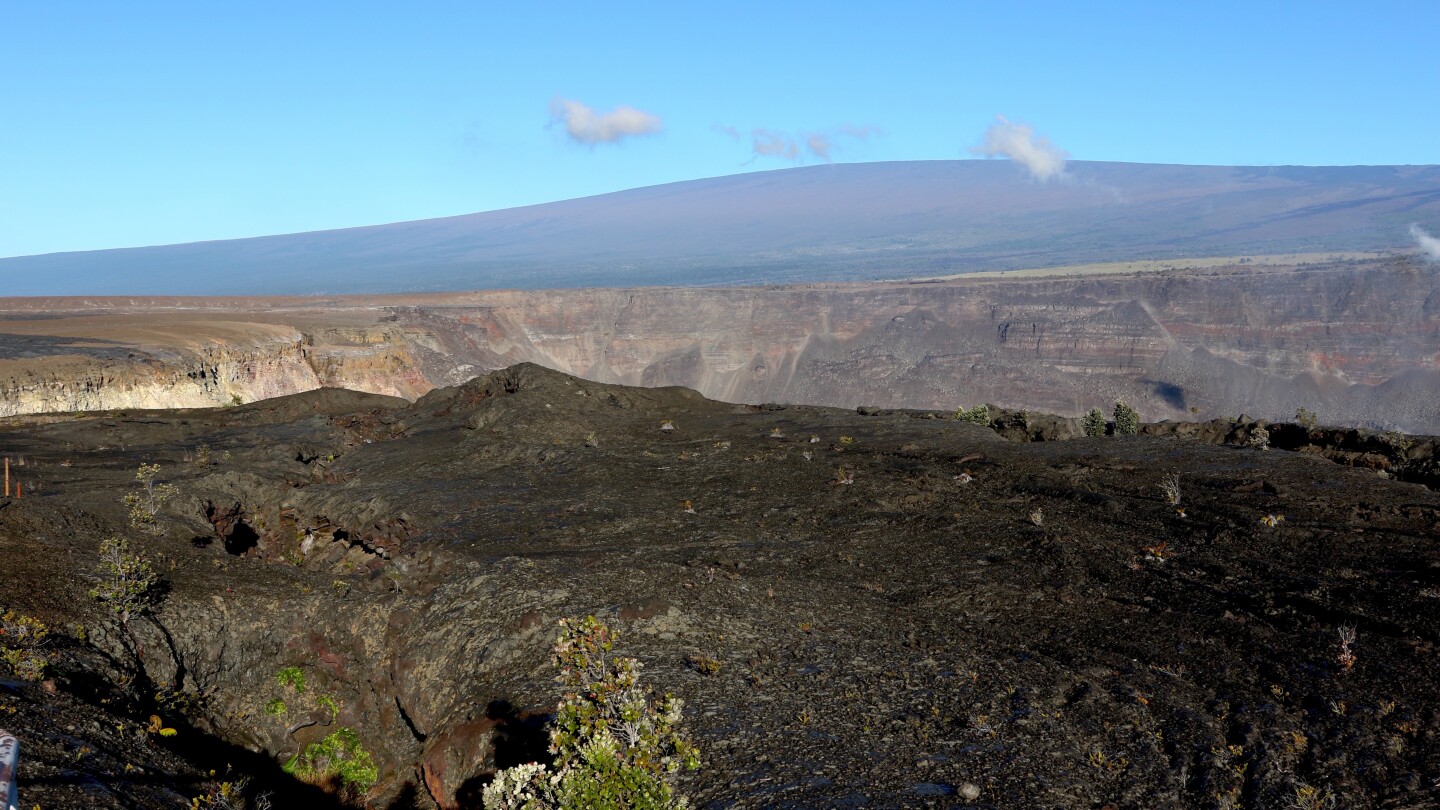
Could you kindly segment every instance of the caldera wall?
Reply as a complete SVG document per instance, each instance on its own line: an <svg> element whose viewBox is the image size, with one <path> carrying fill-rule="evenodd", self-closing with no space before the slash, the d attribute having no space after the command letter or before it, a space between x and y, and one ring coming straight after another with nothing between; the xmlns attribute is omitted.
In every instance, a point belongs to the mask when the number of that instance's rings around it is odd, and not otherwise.
<svg viewBox="0 0 1440 810"><path fill-rule="evenodd" d="M1434 265L1398 258L1283 267L1225 267L1124 275L964 278L950 281L745 288L661 288L519 291L322 299L10 299L0 304L10 319L0 321L0 415L85 409L214 405L332 386L408 397L526 360L597 381L641 385L683 385L727 401L938 408L981 402L1074 415L1125 398L1152 420L1238 415L1289 417L1302 405L1327 422L1440 433L1440 289Z"/></svg>

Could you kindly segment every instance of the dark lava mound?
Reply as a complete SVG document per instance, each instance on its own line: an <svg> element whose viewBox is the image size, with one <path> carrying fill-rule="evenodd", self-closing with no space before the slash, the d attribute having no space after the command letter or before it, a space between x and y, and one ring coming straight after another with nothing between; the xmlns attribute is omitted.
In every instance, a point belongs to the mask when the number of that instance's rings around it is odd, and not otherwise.
<svg viewBox="0 0 1440 810"><path fill-rule="evenodd" d="M1285 808L1304 797L1346 808L1434 808L1439 775L1440 497L1428 489L1302 453L1223 446L1179 434L1018 443L946 415L719 404L684 389L634 389L596 384L525 365L432 393L414 404L330 390L247 408L95 415L0 427L0 445L25 496L0 500L3 605L51 625L49 683L0 682L0 724L22 738L21 805L48 810L179 806L244 773L286 808L334 801L281 775L275 765L340 724L355 730L381 771L365 803L374 808L467 807L490 771L544 752L543 721L558 697L547 655L558 618L595 612L622 630L621 652L644 661L648 681L681 697L705 766L681 785L700 807L955 806L1010 808ZM150 557L168 589L152 614L121 628L92 598L100 540L119 533ZM154 536L131 530L123 500L144 463L178 491L160 510ZM335 709L290 694L288 714L276 712L281 669L294 667ZM1178 508L1161 491L1167 475L1179 474Z"/></svg>

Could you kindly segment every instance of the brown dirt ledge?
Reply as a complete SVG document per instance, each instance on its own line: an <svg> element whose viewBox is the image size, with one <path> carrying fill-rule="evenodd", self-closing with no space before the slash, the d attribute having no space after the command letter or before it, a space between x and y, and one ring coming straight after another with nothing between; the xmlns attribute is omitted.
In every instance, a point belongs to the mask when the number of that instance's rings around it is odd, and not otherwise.
<svg viewBox="0 0 1440 810"><path fill-rule="evenodd" d="M324 798L280 774L275 763L326 731L323 714L278 722L264 713L280 667L301 667L312 689L337 696L340 723L356 729L381 766L382 783L362 801L371 808L468 807L488 772L543 750L541 723L557 696L547 658L556 618L595 612L622 629L621 652L640 658L653 685L681 696L706 765L682 785L700 807L1284 808L1303 785L1330 792L1342 808L1423 808L1439 803L1440 496L1423 486L1383 477L1359 456L1306 453L1237 448L1249 427L1146 427L1160 435L1020 443L943 414L720 404L683 389L637 389L595 384L524 364L406 403L329 390L232 410L107 413L0 426L0 446L26 496L0 500L2 603L68 631L52 644L53 686L0 682L0 724L22 738L21 803L47 809L180 807L228 774L249 773L285 807L323 807ZM130 533L168 581L154 617L135 621L132 647L88 597L101 538ZM181 493L163 512L159 538L134 536L121 503L140 463L156 463ZM1166 472L1181 474L1183 517L1157 488ZM1353 669L1339 664L1339 627L1356 628ZM151 712L179 730L168 739L144 731ZM709 676L686 665L693 654L721 662ZM208 467L193 461L199 444L211 448Z"/></svg>

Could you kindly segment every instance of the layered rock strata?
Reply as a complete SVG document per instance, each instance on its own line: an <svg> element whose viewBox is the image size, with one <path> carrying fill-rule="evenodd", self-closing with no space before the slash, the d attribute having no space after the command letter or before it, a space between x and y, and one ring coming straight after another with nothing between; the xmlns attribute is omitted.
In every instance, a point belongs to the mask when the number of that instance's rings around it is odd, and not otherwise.
<svg viewBox="0 0 1440 810"><path fill-rule="evenodd" d="M1440 283L1435 266L1399 258L1266 268L1239 266L1129 275L965 278L950 281L748 288L659 288L489 292L329 299L8 299L0 323L0 413L224 404L331 386L414 398L425 391L518 362L533 362L593 380L634 385L683 385L727 401L936 408L983 402L1074 415L1124 398L1150 419L1191 419L1240 414L1287 419L1303 406L1328 423L1440 433Z"/></svg>

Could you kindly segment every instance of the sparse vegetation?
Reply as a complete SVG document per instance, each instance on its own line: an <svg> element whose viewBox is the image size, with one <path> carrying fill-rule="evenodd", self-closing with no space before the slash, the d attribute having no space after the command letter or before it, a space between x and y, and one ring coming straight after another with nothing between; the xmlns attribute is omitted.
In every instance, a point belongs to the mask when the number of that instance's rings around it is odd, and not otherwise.
<svg viewBox="0 0 1440 810"><path fill-rule="evenodd" d="M379 771L370 753L364 749L356 732L345 726L333 731L321 740L310 744L285 764L285 771L307 782L355 796L368 792L378 781Z"/></svg>
<svg viewBox="0 0 1440 810"><path fill-rule="evenodd" d="M1253 448L1264 450L1268 450L1270 437L1269 431L1265 427L1257 425L1250 432L1247 439L1247 445Z"/></svg>
<svg viewBox="0 0 1440 810"><path fill-rule="evenodd" d="M1177 473L1168 473L1162 477L1159 487L1163 494L1167 503L1173 506L1177 506L1181 503L1182 495L1180 483L1180 475Z"/></svg>
<svg viewBox="0 0 1440 810"><path fill-rule="evenodd" d="M1291 810L1330 810L1338 806L1333 794L1328 790L1301 783L1296 786L1287 808Z"/></svg>
<svg viewBox="0 0 1440 810"><path fill-rule="evenodd" d="M298 693L304 693L306 686L306 679L302 670L298 667L291 666L280 669L276 674L276 679L279 684L284 687L288 687Z"/></svg>
<svg viewBox="0 0 1440 810"><path fill-rule="evenodd" d="M1103 412L1098 408L1092 408L1085 416L1082 420L1082 428L1086 436L1091 437L1102 437L1106 435L1108 424Z"/></svg>
<svg viewBox="0 0 1440 810"><path fill-rule="evenodd" d="M552 653L566 692L551 730L551 751L555 756L554 771L536 762L500 771L483 793L486 810L547 810L551 808L667 809L688 807L687 799L676 795L671 779L681 770L699 767L698 753L681 732L682 702L669 696L657 702L640 684L640 664L633 659L611 656L615 634L592 615L580 621L564 620Z"/></svg>
<svg viewBox="0 0 1440 810"><path fill-rule="evenodd" d="M690 669L701 674L709 676L718 674L721 671L722 665L720 661L714 658L701 654L693 654L687 658L686 662Z"/></svg>
<svg viewBox="0 0 1440 810"><path fill-rule="evenodd" d="M154 604L158 596L160 579L144 556L138 552L132 552L127 540L117 537L113 537L102 542L99 550L102 567L100 582L90 592L91 597L98 600L120 619L122 626L128 626L131 619L148 611Z"/></svg>
<svg viewBox="0 0 1440 810"><path fill-rule="evenodd" d="M1358 660L1354 650L1357 636L1357 627L1347 625L1339 627L1337 631L1338 641L1337 662L1345 672L1351 670Z"/></svg>
<svg viewBox="0 0 1440 810"><path fill-rule="evenodd" d="M1317 418L1315 414L1303 406L1298 408L1294 418L1295 422L1308 430L1313 430L1317 425Z"/></svg>
<svg viewBox="0 0 1440 810"><path fill-rule="evenodd" d="M42 681L49 666L49 658L44 651L49 631L43 623L33 618L7 609L0 617L0 662L4 663L14 677L28 681Z"/></svg>
<svg viewBox="0 0 1440 810"><path fill-rule="evenodd" d="M1114 431L1116 435L1134 435L1138 434L1140 423L1140 415L1136 410L1123 401L1116 401L1113 413Z"/></svg>
<svg viewBox="0 0 1440 810"><path fill-rule="evenodd" d="M151 714L148 725L146 729L149 733L164 737L174 737L178 732L174 728L166 726L159 715Z"/></svg>
<svg viewBox="0 0 1440 810"><path fill-rule="evenodd" d="M967 410L962 406L957 409L954 416L956 420L987 426L991 423L988 406L983 405L977 405Z"/></svg>
<svg viewBox="0 0 1440 810"><path fill-rule="evenodd" d="M1389 431L1384 434L1383 439L1388 446L1395 452L1402 454L1406 453L1413 445L1415 441L1405 434L1398 431Z"/></svg>
<svg viewBox="0 0 1440 810"><path fill-rule="evenodd" d="M129 508L129 519L131 527L146 534L157 535L160 530L155 520L166 503L179 492L173 484L158 484L156 478L160 469L159 464L140 464L134 479L142 485L142 491L128 494L124 497L124 502Z"/></svg>
<svg viewBox="0 0 1440 810"><path fill-rule="evenodd" d="M262 793L251 799L246 798L249 788L249 778L243 778L233 781L225 781L203 795L192 799L190 805L191 810L270 810L272 806L269 794Z"/></svg>
<svg viewBox="0 0 1440 810"><path fill-rule="evenodd" d="M318 706L329 713L331 723L335 722L340 711L338 702L332 695L326 694L319 694L315 699Z"/></svg>

